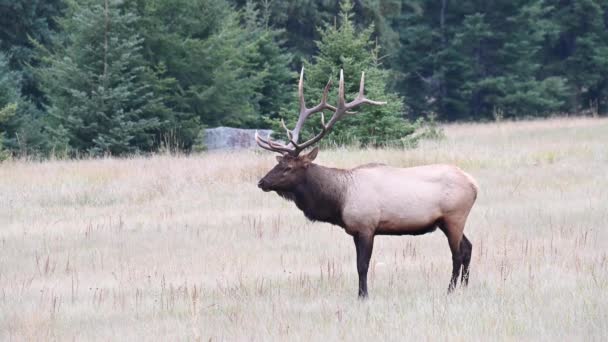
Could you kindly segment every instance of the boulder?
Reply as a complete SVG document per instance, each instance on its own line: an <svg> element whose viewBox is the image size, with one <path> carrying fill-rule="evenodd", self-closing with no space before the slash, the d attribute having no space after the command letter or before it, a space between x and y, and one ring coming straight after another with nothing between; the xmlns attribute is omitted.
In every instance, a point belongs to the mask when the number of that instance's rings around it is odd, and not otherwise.
<svg viewBox="0 0 608 342"><path fill-rule="evenodd" d="M204 142L207 149L210 150L221 150L244 149L253 148L257 146L255 139L255 129L243 129L226 127L209 128L205 130ZM262 129L257 130L261 136L265 137L273 131L271 130Z"/></svg>

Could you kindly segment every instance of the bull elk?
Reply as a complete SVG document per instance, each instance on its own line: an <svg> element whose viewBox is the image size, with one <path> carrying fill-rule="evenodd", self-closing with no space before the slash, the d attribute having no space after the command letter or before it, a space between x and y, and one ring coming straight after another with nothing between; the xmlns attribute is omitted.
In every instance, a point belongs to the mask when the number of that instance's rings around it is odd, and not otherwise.
<svg viewBox="0 0 608 342"><path fill-rule="evenodd" d="M332 83L331 78L324 89L321 102L312 108L306 108L303 91L303 68L299 83L300 114L294 129L290 130L281 122L287 134L287 144L271 140L270 136L263 138L256 133L255 138L258 145L264 149L280 153L277 157L278 164L259 181L258 186L265 192L274 191L284 198L294 202L309 220L327 222L342 227L354 240L356 250L359 281L359 298L367 298L367 274L375 235L419 235L432 232L438 227L447 237L452 256L452 273L447 293L454 290L462 268L462 285L468 284L472 245L463 233L467 217L476 199L478 188L473 178L456 166L446 165L432 165L404 168L398 168L376 163L363 165L348 170L324 167L313 163L318 153L318 146L307 154L299 155L302 151L321 140L332 128L336 122L348 115L354 115L353 109L363 104L381 105L386 103L367 99L364 94L364 72L361 77L359 95L351 102L346 102L343 71L340 72L338 101L336 107L327 103L328 93ZM304 143L297 142L305 120L315 113L321 113L321 132ZM333 115L326 125L323 110L333 111Z"/></svg>

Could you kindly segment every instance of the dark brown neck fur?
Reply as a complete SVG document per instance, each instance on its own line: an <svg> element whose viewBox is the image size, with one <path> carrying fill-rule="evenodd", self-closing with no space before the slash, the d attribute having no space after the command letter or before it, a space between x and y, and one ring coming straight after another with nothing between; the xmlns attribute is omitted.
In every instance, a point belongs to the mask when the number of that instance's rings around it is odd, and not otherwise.
<svg viewBox="0 0 608 342"><path fill-rule="evenodd" d="M306 176L303 182L296 186L290 191L282 191L277 193L288 200L293 200L298 208L303 211L306 217L311 220L331 223L343 227L342 214L345 193L349 180L349 171L340 169L327 168L316 164L312 164L307 168Z"/></svg>

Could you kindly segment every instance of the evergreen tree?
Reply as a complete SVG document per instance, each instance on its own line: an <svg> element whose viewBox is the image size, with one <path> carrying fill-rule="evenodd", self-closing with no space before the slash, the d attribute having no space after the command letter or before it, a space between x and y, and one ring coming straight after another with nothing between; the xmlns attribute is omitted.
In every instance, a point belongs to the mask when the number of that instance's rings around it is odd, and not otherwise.
<svg viewBox="0 0 608 342"><path fill-rule="evenodd" d="M105 153L120 154L154 150L159 144L162 136L174 121L174 113L166 107L164 90L171 81L158 75L143 58L141 51L142 39L136 31L139 18L115 1L107 0L101 4L96 1L87 1L73 7L67 17L60 21L65 34L58 37L51 52L42 58L46 66L38 71L50 102L51 130L56 148L66 148L98 155Z"/></svg>
<svg viewBox="0 0 608 342"><path fill-rule="evenodd" d="M316 51L316 46L315 41L319 39L319 33L317 28L328 22L333 21L335 14L339 9L337 0L295 0L287 1L265 0L257 0L256 2L259 6L266 21L271 26L285 29L286 46L294 56L294 67L301 65L302 61L309 59ZM231 2L241 8L245 8L250 0L231 0Z"/></svg>
<svg viewBox="0 0 608 342"><path fill-rule="evenodd" d="M60 16L65 7L63 0L0 0L0 50L8 53L10 70L20 72L20 91L22 95L37 104L41 103L43 97L28 65L35 64L34 57L35 53L32 40L46 46L51 43L51 37L58 28L54 18Z"/></svg>
<svg viewBox="0 0 608 342"><path fill-rule="evenodd" d="M365 72L366 76L365 91L368 98L388 103L383 106L362 106L357 110L357 114L346 118L337 125L329 136L329 140L339 143L350 143L358 141L365 145L383 145L398 142L416 129L404 119L405 109L401 98L393 93L387 92L388 71L381 69L377 56L378 50L370 37L374 30L371 26L364 30L358 31L353 24L353 4L347 0L340 2L339 25L326 24L320 31L321 40L317 42L318 53L311 62L305 63L305 94L308 104L320 101L323 89L330 76L337 82L340 69L344 69L346 91L347 97L351 99L358 93L360 73ZM285 119L293 122L297 120L298 106L292 105L291 110L283 112ZM308 120L305 132L309 134L319 127L318 121L312 118ZM330 99L337 98L337 83L330 93ZM306 140L306 134L301 140Z"/></svg>
<svg viewBox="0 0 608 342"><path fill-rule="evenodd" d="M45 150L48 138L43 129L44 124L41 111L30 101L21 94L22 73L17 70L11 70L9 59L0 51L0 150L4 150L4 157L8 154L28 155L30 156L39 154Z"/></svg>
<svg viewBox="0 0 608 342"><path fill-rule="evenodd" d="M555 34L555 25L547 18L551 9L543 0L526 1L462 2L457 6L452 2L444 0L437 2L419 1L414 10L406 12L402 18L401 55L391 64L403 72L404 77L399 80L398 86L404 93L408 102L416 113L437 112L442 119L488 119L498 112L510 117L549 114L560 110L564 105L565 80L557 75L543 72L542 67L543 53L542 46L545 41Z"/></svg>
<svg viewBox="0 0 608 342"><path fill-rule="evenodd" d="M248 1L243 12L244 27L246 35L245 39L251 43L247 44L245 50L246 68L254 86L255 97L253 102L255 111L261 114L249 125L255 127L261 127L265 125L264 119L270 118L275 119L279 117L280 110L290 103L292 93L289 86L292 79L292 74L289 66L292 56L281 47L281 36L284 31L276 30L269 26L268 19L263 16L254 2Z"/></svg>
<svg viewBox="0 0 608 342"><path fill-rule="evenodd" d="M513 15L506 18L506 24L496 28L497 36L503 42L494 59L497 66L502 66L500 72L494 72L495 76L488 77L483 87L494 91L485 98L486 112L498 112L506 117L546 115L555 113L564 109L567 90L566 85L566 79L560 75L547 75L542 73L542 47L545 41L557 33L557 26L548 18L551 7L543 1L515 3L516 7L512 11Z"/></svg>
<svg viewBox="0 0 608 342"><path fill-rule="evenodd" d="M0 52L0 161L6 159L10 153L5 148L6 131L10 128L10 122L14 116L17 108L17 103L21 102L19 91L20 86L19 84L18 73L10 70L8 60L5 55Z"/></svg>
<svg viewBox="0 0 608 342"><path fill-rule="evenodd" d="M20 80L18 72L10 70L8 58L0 51L0 109L9 107L14 107L21 100L20 87Z"/></svg>
<svg viewBox="0 0 608 342"><path fill-rule="evenodd" d="M567 79L569 96L567 100L570 112L576 113L586 108L594 107L601 112L608 112L608 2L600 0L566 0L559 3L552 10L552 20L558 27L559 32L553 36L546 48L547 52L546 59L548 63L545 71L549 74L557 74L562 75Z"/></svg>
<svg viewBox="0 0 608 342"><path fill-rule="evenodd" d="M46 149L48 138L44 130L45 123L44 118L45 114L43 109L44 95L33 75L32 68L37 66L34 48L34 41L43 46L50 44L51 36L58 29L54 17L60 15L65 7L62 0L0 0L0 51L4 52L1 58L0 65L3 80L10 80L13 94L10 115L5 112L4 121L0 126L4 136L4 147L13 154L30 155L36 155Z"/></svg>
<svg viewBox="0 0 608 342"><path fill-rule="evenodd" d="M470 100L467 103L469 118L490 118L494 115L509 117L543 115L555 112L562 108L565 89L565 81L558 77L542 77L540 70L541 47L545 37L554 34L555 27L546 18L549 8L541 1L530 2L526 1L513 1L501 5L498 12L477 13L465 16L462 27L453 39L451 48L460 53L460 57L465 60L468 68L464 68L462 87L456 87L459 97Z"/></svg>
<svg viewBox="0 0 608 342"><path fill-rule="evenodd" d="M5 154L35 155L59 149L117 154L156 150L164 142L189 151L200 138L203 126L265 127L283 117L294 122L298 108L294 101L296 69L306 66L306 97L310 104L318 99L329 76L336 82L340 68L344 68L349 96L356 94L361 70L366 72L369 97L389 101L387 106L362 108L359 114L339 123L330 138L342 144L358 139L363 143L383 144L407 135L415 128L402 118L436 115L442 120L489 120L499 117L543 116L561 112L608 112L608 3L601 0L495 0L491 1L359 0L355 6L333 0L9 0L0 0L0 133ZM318 130L318 122L311 122L305 129L305 135ZM406 110L400 97L391 91L401 94L408 106ZM337 90L335 85L331 95L335 99Z"/></svg>
<svg viewBox="0 0 608 342"><path fill-rule="evenodd" d="M254 4L248 4L242 13L234 11L226 1L196 0L160 0L153 3L139 2L137 6L144 19L145 45L146 58L154 63L161 63L167 67L167 73L176 79L179 91L177 105L183 111L193 113L207 126L227 125L241 127L259 126L264 124L263 116L274 117L286 102L289 88L283 87L290 76L288 68L291 56L279 44L280 31L274 30L262 16Z"/></svg>

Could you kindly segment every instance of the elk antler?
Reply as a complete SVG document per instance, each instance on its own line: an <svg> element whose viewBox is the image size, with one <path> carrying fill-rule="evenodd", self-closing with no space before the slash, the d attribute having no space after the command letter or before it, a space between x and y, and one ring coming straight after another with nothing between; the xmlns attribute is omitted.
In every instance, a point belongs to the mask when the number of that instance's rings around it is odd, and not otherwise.
<svg viewBox="0 0 608 342"><path fill-rule="evenodd" d="M285 129L289 142L288 144L282 144L271 140L269 136L265 138L260 137L256 130L255 139L259 146L267 150L295 156L308 147L316 143L320 140L333 128L334 124L346 115L353 115L357 113L349 111L362 104L379 105L387 104L385 102L373 101L366 98L364 94L364 87L365 75L363 71L360 82L360 87L358 96L351 102L346 103L345 96L343 70L340 71L340 79L339 86L338 103L337 107L328 104L327 99L329 90L332 84L332 80L330 79L324 89L321 101L319 104L311 108L306 108L304 96L303 85L304 68L302 67L298 88L300 103L300 112L298 120L293 130L288 129L283 120L281 120L282 127ZM300 132L305 122L309 116L317 112L321 112L321 124L322 128L321 132L306 142L299 144L298 140ZM330 110L334 112L326 126L323 110ZM293 146L289 148L289 143Z"/></svg>

